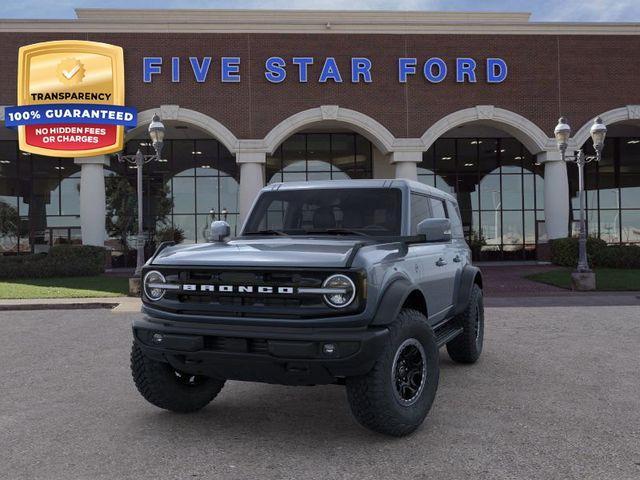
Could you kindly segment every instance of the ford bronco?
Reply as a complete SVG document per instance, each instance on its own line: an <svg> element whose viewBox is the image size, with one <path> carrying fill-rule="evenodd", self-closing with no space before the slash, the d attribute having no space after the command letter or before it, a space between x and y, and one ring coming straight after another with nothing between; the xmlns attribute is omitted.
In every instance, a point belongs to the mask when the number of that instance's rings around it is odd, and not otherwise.
<svg viewBox="0 0 640 480"><path fill-rule="evenodd" d="M188 245L161 245L142 271L143 318L134 320L131 365L134 381L142 396L155 406L177 412L193 412L206 406L221 391L227 379L290 385L344 384L353 416L364 426L381 433L397 436L409 434L421 425L434 400L439 380L439 348L445 345L450 357L458 363L474 363L481 354L484 333L482 277L478 268L472 266L455 197L437 189L407 180L346 180L268 185L260 192L237 238L231 239L229 224L219 221L211 223L211 243Z"/></svg>

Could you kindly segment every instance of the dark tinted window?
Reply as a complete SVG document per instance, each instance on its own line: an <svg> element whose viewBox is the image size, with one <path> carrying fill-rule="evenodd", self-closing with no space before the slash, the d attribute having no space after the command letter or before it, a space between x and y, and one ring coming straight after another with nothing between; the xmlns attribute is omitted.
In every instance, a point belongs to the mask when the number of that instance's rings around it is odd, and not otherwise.
<svg viewBox="0 0 640 480"><path fill-rule="evenodd" d="M339 229L355 230L369 235L378 236L400 235L401 227L401 192L397 189L367 188L353 188L351 189L334 189L292 190L269 192L262 194L249 218L244 233L253 233L265 230L277 230L293 235L310 233L320 233L324 230Z"/></svg>
<svg viewBox="0 0 640 480"><path fill-rule="evenodd" d="M412 235L416 234L417 230L417 225L423 220L430 217L429 202L429 197L420 194L412 193L411 196L410 227Z"/></svg>

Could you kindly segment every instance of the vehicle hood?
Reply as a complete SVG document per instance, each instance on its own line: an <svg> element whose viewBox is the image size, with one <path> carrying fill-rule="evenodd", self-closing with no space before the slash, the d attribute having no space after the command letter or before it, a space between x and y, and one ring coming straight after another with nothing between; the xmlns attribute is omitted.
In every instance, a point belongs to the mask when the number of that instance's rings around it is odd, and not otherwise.
<svg viewBox="0 0 640 480"><path fill-rule="evenodd" d="M163 249L152 261L152 265L181 266L217 266L240 267L262 267L266 266L281 267L330 267L345 268L351 252L358 240L352 239L324 239L267 237L256 239L238 239L227 242L198 244L186 246L174 246Z"/></svg>

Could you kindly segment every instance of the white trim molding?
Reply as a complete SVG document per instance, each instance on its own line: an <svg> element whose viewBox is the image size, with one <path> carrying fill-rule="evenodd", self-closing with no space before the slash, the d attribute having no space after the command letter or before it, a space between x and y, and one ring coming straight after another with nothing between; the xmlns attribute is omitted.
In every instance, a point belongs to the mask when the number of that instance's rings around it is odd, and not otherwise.
<svg viewBox="0 0 640 480"><path fill-rule="evenodd" d="M389 130L377 121L362 113L335 105L324 105L319 107L306 110L297 113L283 120L270 131L263 139L264 147L268 153L273 153L282 142L295 133L310 126L321 123L338 124L348 127L352 130L363 135L368 139L384 154L391 152L396 140Z"/></svg>
<svg viewBox="0 0 640 480"><path fill-rule="evenodd" d="M625 121L636 120L640 125L640 105L628 105L623 107L618 108L607 111L598 115L606 126ZM596 117L593 117L578 130L572 138L573 143L570 143L569 147L575 150L580 149L589 138L590 136L590 129Z"/></svg>
<svg viewBox="0 0 640 480"><path fill-rule="evenodd" d="M555 141L547 136L542 129L526 118L514 112L491 105L479 105L474 107L459 110L448 115L439 120L426 130L421 139L426 150L439 138L453 128L473 122L496 127L508 133L520 141L533 154L554 148Z"/></svg>
<svg viewBox="0 0 640 480"><path fill-rule="evenodd" d="M146 125L150 124L154 114L158 113L163 121L171 120L190 124L199 128L210 134L224 145L234 156L238 150L239 142L235 135L221 123L208 115L189 109L180 107L177 105L161 105L160 107L143 111L138 113L138 126L128 132L126 136L125 141L129 140L139 133Z"/></svg>
<svg viewBox="0 0 640 480"><path fill-rule="evenodd" d="M388 11L285 10L165 9L76 9L76 19L0 19L0 32L42 32L51 33L94 32L176 33L180 32L197 34L213 32L335 34L389 34L398 35L415 34L419 35L440 34L470 35L474 34L497 35L640 35L640 23L584 22L529 22L530 14L517 12L462 12Z"/></svg>

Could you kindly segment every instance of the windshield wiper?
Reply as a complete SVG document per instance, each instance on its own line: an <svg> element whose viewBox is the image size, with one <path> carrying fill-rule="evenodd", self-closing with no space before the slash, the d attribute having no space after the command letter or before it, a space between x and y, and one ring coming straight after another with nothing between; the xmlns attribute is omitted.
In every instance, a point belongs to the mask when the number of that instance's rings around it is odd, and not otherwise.
<svg viewBox="0 0 640 480"><path fill-rule="evenodd" d="M269 229L265 230L254 231L248 232L244 232L243 235L271 235L286 236L290 236L286 233L281 231Z"/></svg>
<svg viewBox="0 0 640 480"><path fill-rule="evenodd" d="M330 229L307 230L304 231L304 234L319 234L340 235L354 235L366 237L371 239L371 236L360 231L342 228L328 228Z"/></svg>

